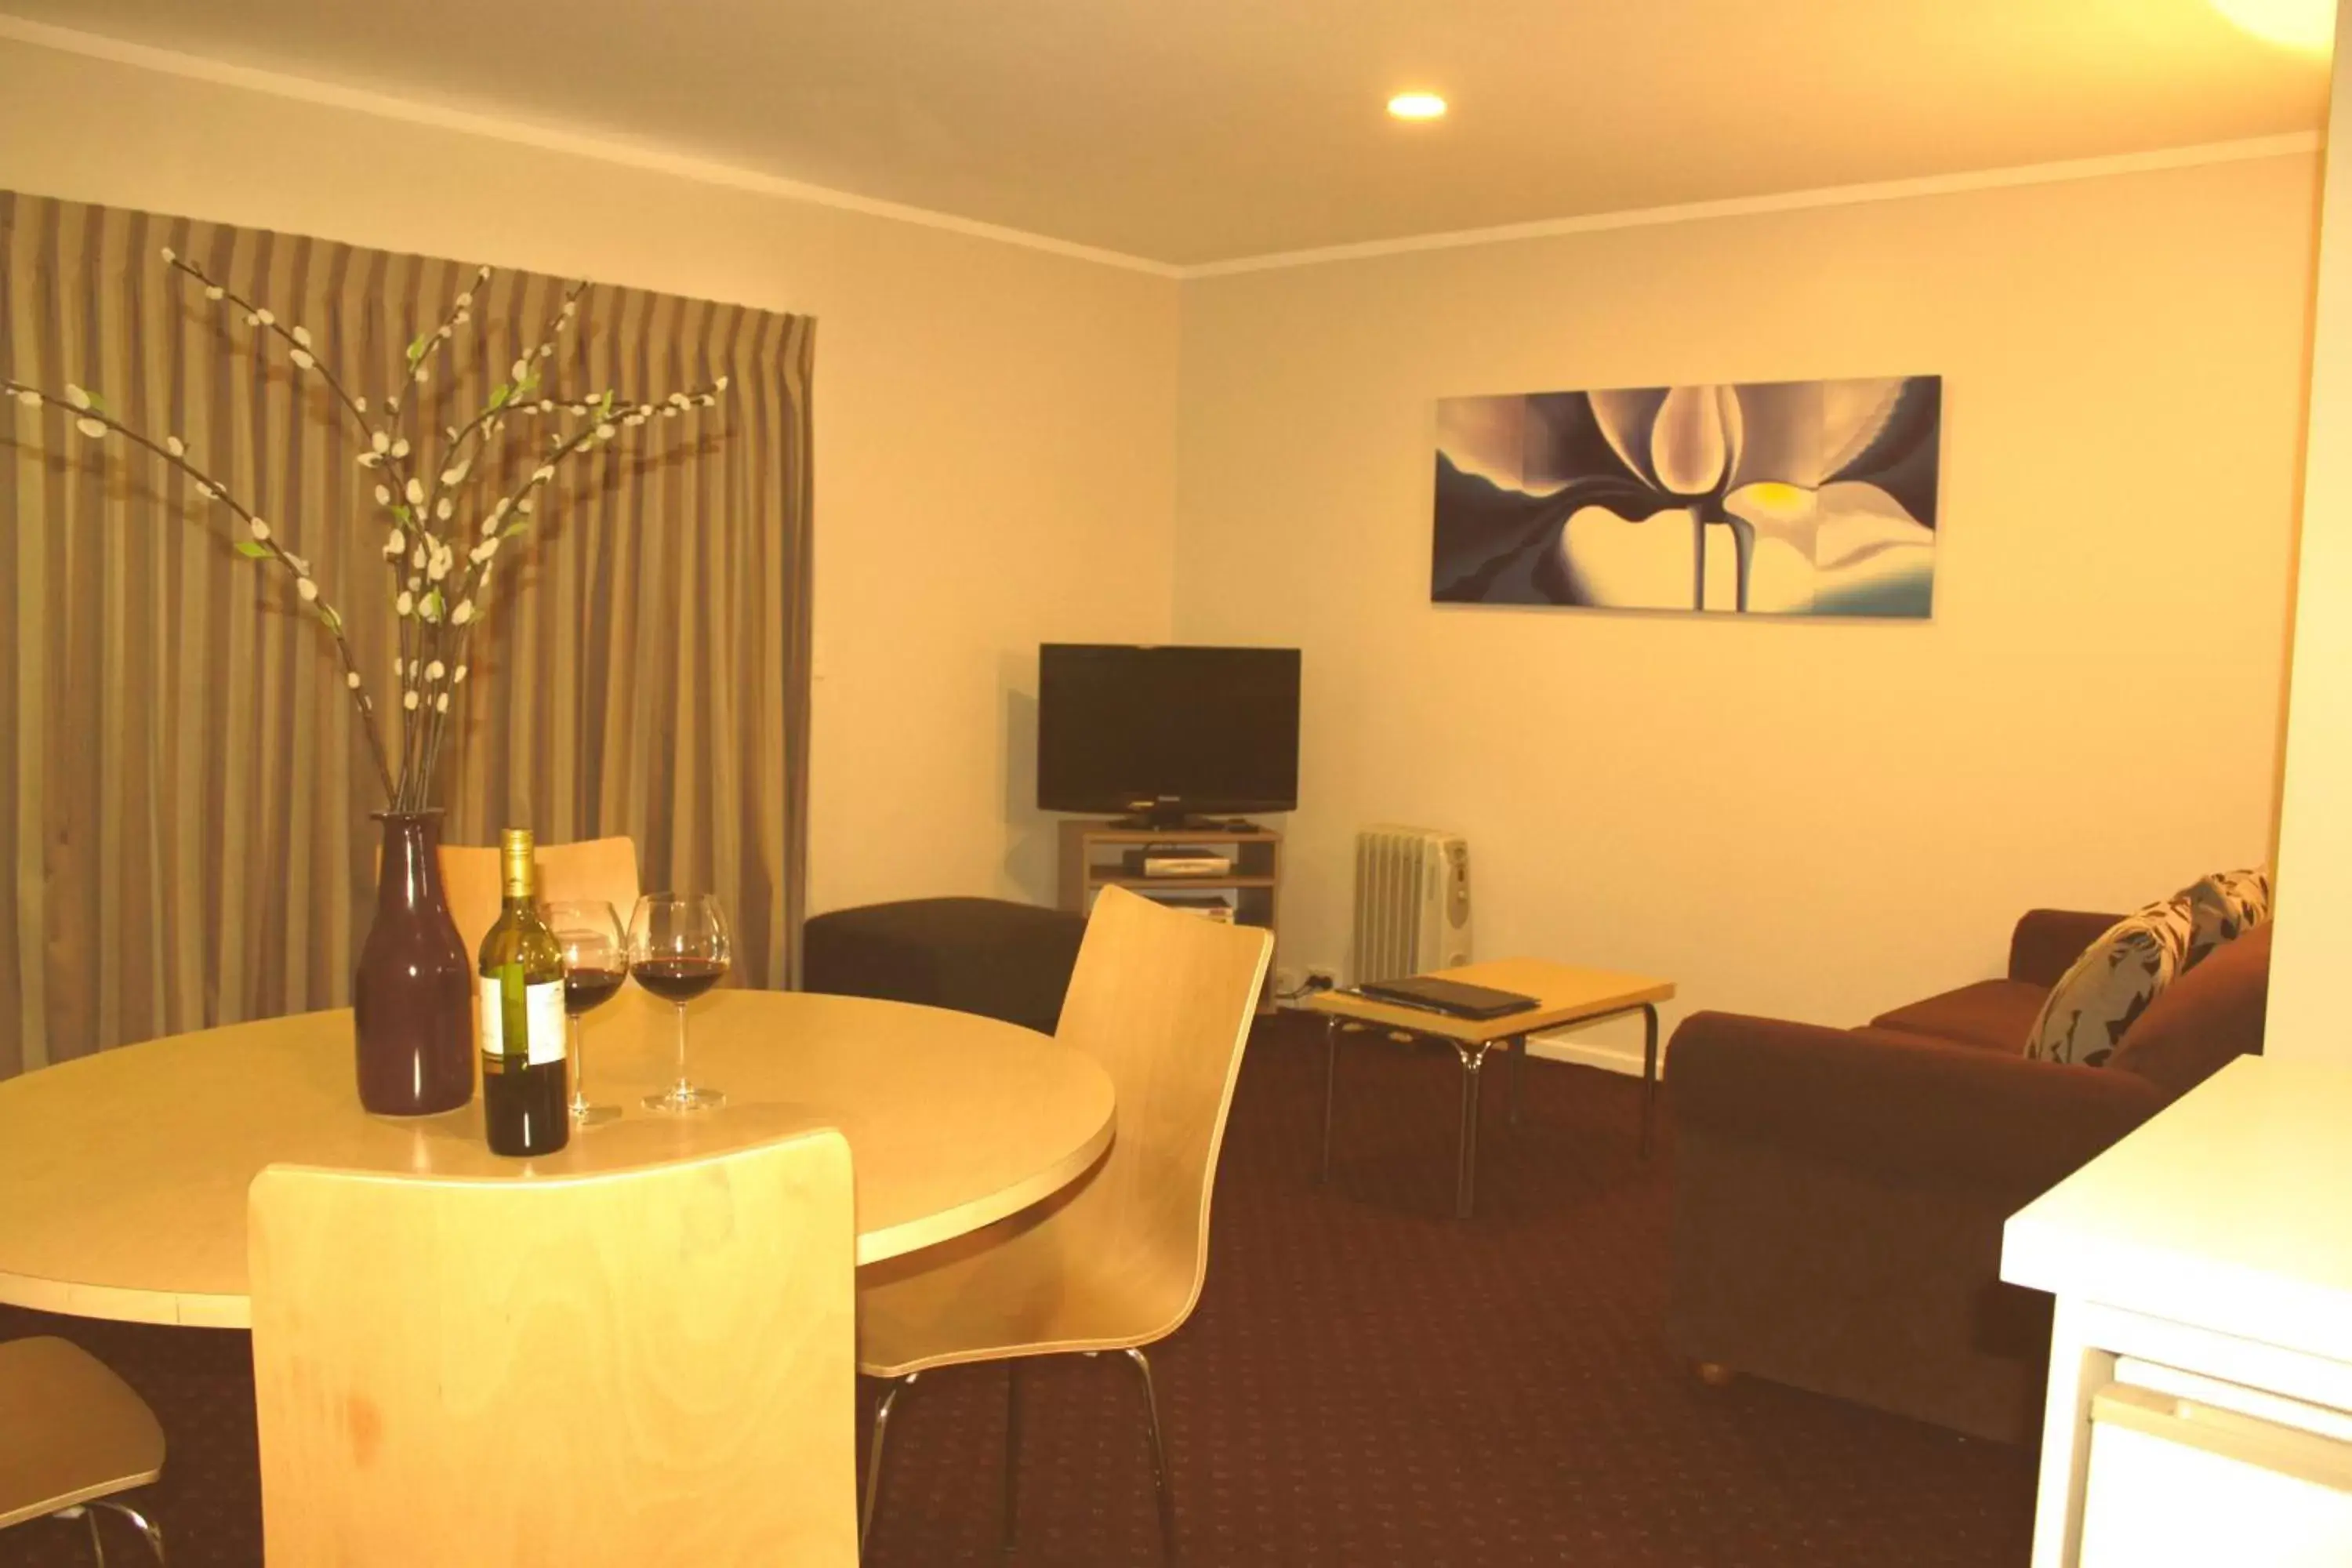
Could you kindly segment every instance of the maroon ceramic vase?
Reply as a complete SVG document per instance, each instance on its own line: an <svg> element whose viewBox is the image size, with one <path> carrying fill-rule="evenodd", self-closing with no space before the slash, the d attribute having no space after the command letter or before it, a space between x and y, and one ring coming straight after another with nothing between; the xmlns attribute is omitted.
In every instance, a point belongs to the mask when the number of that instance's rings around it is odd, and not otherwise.
<svg viewBox="0 0 2352 1568"><path fill-rule="evenodd" d="M473 1094L471 1022L473 970L447 906L438 863L439 813L375 813L383 828L375 913L361 952L354 986L356 1065L360 1100L370 1113L418 1117L466 1105Z"/></svg>

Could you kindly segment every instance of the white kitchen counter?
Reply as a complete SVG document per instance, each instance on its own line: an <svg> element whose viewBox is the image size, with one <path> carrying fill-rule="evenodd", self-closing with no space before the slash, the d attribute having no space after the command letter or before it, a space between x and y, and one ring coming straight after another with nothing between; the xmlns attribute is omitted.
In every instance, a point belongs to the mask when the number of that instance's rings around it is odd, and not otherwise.
<svg viewBox="0 0 2352 1568"><path fill-rule="evenodd" d="M2081 1526L2092 1397L2113 1378L2117 1355L2137 1357L2340 1410L2352 1410L2352 1067L2242 1058L2006 1222L2001 1278L2058 1297L2033 1557L2034 1568L2073 1568Z"/></svg>

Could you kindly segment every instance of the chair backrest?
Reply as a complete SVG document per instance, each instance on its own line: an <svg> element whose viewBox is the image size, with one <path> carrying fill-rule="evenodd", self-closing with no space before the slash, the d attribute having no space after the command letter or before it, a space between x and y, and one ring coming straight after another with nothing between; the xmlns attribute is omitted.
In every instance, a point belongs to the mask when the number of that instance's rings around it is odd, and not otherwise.
<svg viewBox="0 0 2352 1568"><path fill-rule="evenodd" d="M1243 1053L1272 951L1272 934L1260 928L1219 922L1163 906L1114 886L1102 889L1087 923L1055 1037L1091 1055L1110 1074L1117 1096L1117 1134L1105 1160L1049 1221L1058 1247L1094 1252L1113 1262L1133 1301L1149 1305L1156 1334L1172 1331L1196 1305L1205 1275L1211 1199L1217 1163Z"/></svg>
<svg viewBox="0 0 2352 1568"><path fill-rule="evenodd" d="M564 844L542 844L535 847L541 900L544 902L580 899L603 899L612 903L625 931L641 890L634 840L625 837L611 837ZM446 899L467 953L474 956L502 903L499 851L494 847L442 845L439 858Z"/></svg>
<svg viewBox="0 0 2352 1568"><path fill-rule="evenodd" d="M484 1180L270 1167L251 1186L248 1247L266 1559L272 1568L494 1568L855 1563L854 1227L850 1152L838 1131L819 1128L694 1158L578 1174Z"/></svg>

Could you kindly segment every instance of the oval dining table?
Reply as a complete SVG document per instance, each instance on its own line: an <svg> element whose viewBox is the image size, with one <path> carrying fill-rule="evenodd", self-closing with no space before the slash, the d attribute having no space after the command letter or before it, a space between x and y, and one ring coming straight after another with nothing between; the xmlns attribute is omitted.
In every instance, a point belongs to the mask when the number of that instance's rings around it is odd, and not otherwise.
<svg viewBox="0 0 2352 1568"><path fill-rule="evenodd" d="M210 1029L108 1050L0 1082L0 1303L126 1321L236 1328L249 1326L246 1246L247 1185L270 1163L479 1177L578 1174L709 1153L818 1123L839 1127L853 1151L859 1265L893 1258L966 1234L1039 1202L1083 1175L1111 1143L1115 1092L1094 1059L1034 1031L976 1016L875 999L723 989L690 1005L690 1075L728 1094L723 1109L678 1114L642 1110L640 1096L667 1088L677 1075L674 1008L631 985L584 1021L584 1082L590 1100L624 1108L619 1120L575 1130L562 1152L524 1161L490 1154L483 1137L480 1100L440 1115L405 1120L369 1115L357 1102L351 1013L341 1009Z"/></svg>

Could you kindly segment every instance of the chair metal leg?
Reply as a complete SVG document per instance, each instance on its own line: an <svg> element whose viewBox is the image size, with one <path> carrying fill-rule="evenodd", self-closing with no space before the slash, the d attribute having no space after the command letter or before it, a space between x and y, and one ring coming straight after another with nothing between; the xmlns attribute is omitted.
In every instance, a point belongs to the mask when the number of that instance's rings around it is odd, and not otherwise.
<svg viewBox="0 0 2352 1568"><path fill-rule="evenodd" d="M1016 1538L1018 1461L1022 1431L1022 1390L1021 1360L1015 1358L1007 1362L1007 1396L1004 1447L1003 1548L1008 1553L1014 1549Z"/></svg>
<svg viewBox="0 0 2352 1568"><path fill-rule="evenodd" d="M864 1554L872 1527L880 1485L887 1425L897 1399L903 1391L914 1384L920 1373L911 1373L890 1384L877 1401L870 1440L865 1494L860 1510L859 1539L860 1555Z"/></svg>
<svg viewBox="0 0 2352 1568"><path fill-rule="evenodd" d="M1639 1153L1645 1161L1652 1152L1655 1099L1658 1083L1658 1044L1659 1023L1655 1004L1643 1004L1643 1010L1644 1024L1643 1085Z"/></svg>
<svg viewBox="0 0 2352 1568"><path fill-rule="evenodd" d="M166 1562L163 1536L160 1527L133 1506L116 1499L100 1499L84 1506L90 1510L103 1509L120 1515L140 1531L156 1562L161 1565ZM95 1541L97 1534L96 1518L93 1512L89 1517L91 1532ZM102 1549L99 1559L101 1564L104 1561Z"/></svg>
<svg viewBox="0 0 2352 1568"><path fill-rule="evenodd" d="M1172 1564L1178 1561L1176 1521L1161 1425L1150 1363L1140 1349L1129 1347L1125 1352L1139 1376L1145 1407L1161 1532L1164 1561Z"/></svg>
<svg viewBox="0 0 2352 1568"><path fill-rule="evenodd" d="M1317 1180L1318 1185L1328 1182L1329 1174L1333 1118L1338 1025L1337 1016L1326 1014L1325 1018L1325 1067L1320 1163Z"/></svg>
<svg viewBox="0 0 2352 1568"><path fill-rule="evenodd" d="M107 1561L103 1541L96 1512L84 1507L79 1511L87 1528L97 1568L106 1568Z"/></svg>

